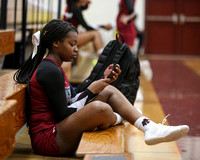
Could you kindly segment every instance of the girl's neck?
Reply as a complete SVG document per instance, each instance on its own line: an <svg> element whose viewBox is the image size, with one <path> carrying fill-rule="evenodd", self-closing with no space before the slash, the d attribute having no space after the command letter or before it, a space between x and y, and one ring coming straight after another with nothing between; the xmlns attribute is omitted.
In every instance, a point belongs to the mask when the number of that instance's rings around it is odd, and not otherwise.
<svg viewBox="0 0 200 160"><path fill-rule="evenodd" d="M60 58L55 54L51 52L50 51L47 57L49 57L55 60L60 67L62 64L62 62Z"/></svg>

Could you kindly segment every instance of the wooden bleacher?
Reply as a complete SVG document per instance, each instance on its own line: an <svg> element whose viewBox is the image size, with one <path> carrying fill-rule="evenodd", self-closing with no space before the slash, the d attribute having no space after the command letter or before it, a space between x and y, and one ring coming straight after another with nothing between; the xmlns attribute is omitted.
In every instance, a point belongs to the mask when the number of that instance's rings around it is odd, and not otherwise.
<svg viewBox="0 0 200 160"><path fill-rule="evenodd" d="M15 136L15 116L16 102L17 104L16 100L0 100L0 138L1 136L0 143L0 159L8 158L6 157L14 150Z"/></svg>
<svg viewBox="0 0 200 160"><path fill-rule="evenodd" d="M19 134L20 134L21 130L25 124L25 110L24 112L25 104L25 95L26 85L24 84L16 84L13 79L13 74L14 76L15 71L11 70L2 70L0 73L0 99L2 103L1 107L1 111L0 118L2 120L2 124L0 125L4 125L4 131L7 133L3 135L5 136L1 136L0 143L1 144L5 143L6 140L9 139L9 146L8 144L6 148L4 145L0 145L0 151L4 150L4 152L0 152L0 159L2 159L6 157L14 150L15 142L15 136ZM10 117L10 121L3 121L4 117L4 115L6 115ZM11 127L12 125L12 129L8 129ZM5 133L3 132L0 131L0 133ZM12 139L11 137L12 134Z"/></svg>
<svg viewBox="0 0 200 160"><path fill-rule="evenodd" d="M0 48L0 56L4 56L9 54L14 53L15 45L15 35L14 30L0 30L0 45L1 43Z"/></svg>
<svg viewBox="0 0 200 160"><path fill-rule="evenodd" d="M14 99L17 100L15 116L15 120L16 120L15 124L15 128L16 132L25 124L25 114L24 110L25 104L25 97L26 85L24 84L18 84L13 80L13 76L16 71L11 70L7 70L7 73L4 73L6 74L0 77L0 92L1 90L0 96L0 100L10 100ZM6 72L5 70L4 72Z"/></svg>
<svg viewBox="0 0 200 160"><path fill-rule="evenodd" d="M84 157L84 160L94 160L95 158L99 159L101 158L105 160L108 159L112 158L113 160L117 158L121 160L131 160L134 156L130 153L125 152L125 140L124 142L125 136L124 132L125 127L122 123L121 125L114 126L109 128L105 130L86 132L83 133L83 134L77 150L75 154L79 157Z"/></svg>
<svg viewBox="0 0 200 160"><path fill-rule="evenodd" d="M118 125L109 128L105 130L96 131L88 132L84 132L81 139L79 146L76 152L76 155L82 157L87 154L91 154L104 153L102 154L111 153L113 154L118 153L124 153L124 140L123 136L124 130L124 125Z"/></svg>
<svg viewBox="0 0 200 160"><path fill-rule="evenodd" d="M24 110L25 106L25 93L26 85L24 84L16 84L13 79L13 76L16 71L17 70L6 69L2 69L4 70L0 70L0 138L0 159L4 159L8 157L10 153L14 150L15 146L15 138L21 131L21 127L22 129L25 124L25 114ZM15 34L14 30L0 30L0 57L10 54L14 53L15 45Z"/></svg>

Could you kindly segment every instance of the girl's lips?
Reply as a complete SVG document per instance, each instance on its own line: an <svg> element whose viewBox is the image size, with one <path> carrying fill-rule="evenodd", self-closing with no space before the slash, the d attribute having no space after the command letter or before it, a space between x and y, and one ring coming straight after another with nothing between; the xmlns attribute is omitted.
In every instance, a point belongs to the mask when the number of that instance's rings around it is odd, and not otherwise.
<svg viewBox="0 0 200 160"><path fill-rule="evenodd" d="M73 56L75 58L77 58L77 53L74 53Z"/></svg>

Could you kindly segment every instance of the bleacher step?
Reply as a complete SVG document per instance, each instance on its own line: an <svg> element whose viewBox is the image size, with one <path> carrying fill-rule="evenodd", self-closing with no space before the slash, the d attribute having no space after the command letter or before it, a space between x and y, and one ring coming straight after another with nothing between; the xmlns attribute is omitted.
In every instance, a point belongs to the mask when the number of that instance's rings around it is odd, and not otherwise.
<svg viewBox="0 0 200 160"><path fill-rule="evenodd" d="M76 154L78 157L82 157L87 154L96 154L103 153L101 154L111 153L115 154L116 153L124 153L124 125L118 125L109 128L105 130L94 131L90 132L84 132L83 134L77 150L76 153Z"/></svg>
<svg viewBox="0 0 200 160"><path fill-rule="evenodd" d="M14 150L15 136L16 131L15 130L15 113L16 105L17 101L15 100L0 100L0 138L0 159L4 159Z"/></svg>
<svg viewBox="0 0 200 160"><path fill-rule="evenodd" d="M15 49L15 31L12 29L7 29L5 30L0 30L0 45L1 43L0 48L0 56L3 56L14 53Z"/></svg>

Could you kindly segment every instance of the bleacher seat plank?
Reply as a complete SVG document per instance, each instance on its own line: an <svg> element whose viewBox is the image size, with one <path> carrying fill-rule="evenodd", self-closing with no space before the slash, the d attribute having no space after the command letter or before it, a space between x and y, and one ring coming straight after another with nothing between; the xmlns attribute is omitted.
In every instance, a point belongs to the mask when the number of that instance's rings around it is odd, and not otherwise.
<svg viewBox="0 0 200 160"><path fill-rule="evenodd" d="M15 113L16 105L17 101L15 100L0 100L0 159L4 159L14 150L15 136L15 117Z"/></svg>
<svg viewBox="0 0 200 160"><path fill-rule="evenodd" d="M0 77L0 100L8 100L15 99L17 100L16 109L15 114L16 112L15 119L15 126L16 132L26 123L25 118L25 113L24 109L25 105L25 97L26 85L24 84L19 84L15 83L13 79L13 74L14 76L15 71L10 71L10 72Z"/></svg>
<svg viewBox="0 0 200 160"><path fill-rule="evenodd" d="M87 154L109 153L123 153L124 151L124 134L123 136L124 129L124 125L118 125L109 128L105 130L94 131L90 132L84 132L81 139L80 143L76 152L77 157L81 157Z"/></svg>
<svg viewBox="0 0 200 160"><path fill-rule="evenodd" d="M133 157L132 153L117 153L115 154L89 154L85 155L84 159L82 160L132 160L133 158Z"/></svg>
<svg viewBox="0 0 200 160"><path fill-rule="evenodd" d="M14 30L0 30L0 56L4 56L9 54L14 53L15 47L15 36L14 32L15 34Z"/></svg>

